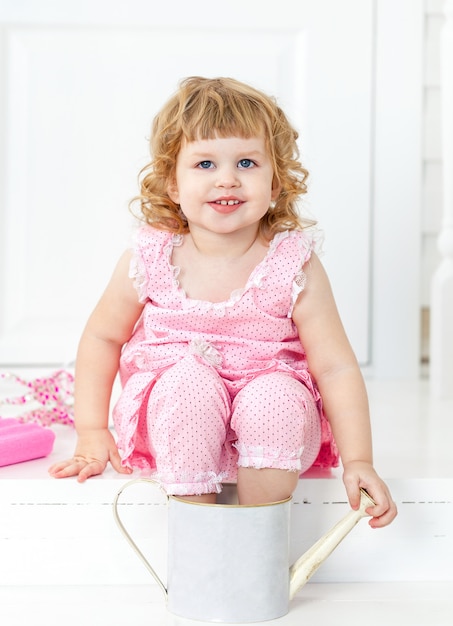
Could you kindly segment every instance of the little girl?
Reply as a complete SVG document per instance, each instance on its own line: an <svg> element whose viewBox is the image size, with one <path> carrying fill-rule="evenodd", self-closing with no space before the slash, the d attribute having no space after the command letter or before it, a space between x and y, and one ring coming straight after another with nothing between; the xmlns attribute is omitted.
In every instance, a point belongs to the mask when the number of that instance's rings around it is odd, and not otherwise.
<svg viewBox="0 0 453 626"><path fill-rule="evenodd" d="M369 509L372 527L383 527L394 519L397 510L388 490L373 468L369 413L366 392L360 369L343 329L326 274L314 250L313 223L301 219L295 203L306 190L307 172L298 161L297 134L273 98L233 79L187 78L154 120L151 144L152 161L142 172L140 203L142 221L133 249L122 256L82 335L76 362L75 413L78 441L74 457L49 468L53 477L77 476L80 482L103 472L109 460L120 473L130 473L134 467L149 471L168 493L203 502L214 502L225 481L237 481L239 503L254 504L283 500L293 492L301 474L313 465L335 467L341 457L345 487L352 508L358 508L361 488L365 488L377 504ZM113 382L119 370L123 390L113 412L117 444L108 428L109 404Z"/></svg>

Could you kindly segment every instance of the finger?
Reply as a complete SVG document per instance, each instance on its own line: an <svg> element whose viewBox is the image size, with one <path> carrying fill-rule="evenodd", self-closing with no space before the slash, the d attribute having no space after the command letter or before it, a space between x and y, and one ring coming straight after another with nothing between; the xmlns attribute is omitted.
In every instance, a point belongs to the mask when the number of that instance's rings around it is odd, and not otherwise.
<svg viewBox="0 0 453 626"><path fill-rule="evenodd" d="M350 488L349 491L347 490L348 497L350 505L353 510L357 510L360 508L361 502L361 493L359 488Z"/></svg>
<svg viewBox="0 0 453 626"><path fill-rule="evenodd" d="M367 508L367 512L374 517L379 517L391 508L394 504L389 492L385 485L379 483L370 487L369 489L365 488L376 505Z"/></svg>
<svg viewBox="0 0 453 626"><path fill-rule="evenodd" d="M68 461L61 461L57 463L55 463L48 468L48 470L49 474L53 475L57 473L66 467L68 463Z"/></svg>
<svg viewBox="0 0 453 626"><path fill-rule="evenodd" d="M81 460L72 459L55 464L48 470L51 475L56 478L63 478L77 475L80 471L83 463Z"/></svg>
<svg viewBox="0 0 453 626"><path fill-rule="evenodd" d="M86 464L78 473L77 480L81 483L85 482L89 478L96 475L102 474L105 468L105 464L98 460L94 460Z"/></svg>
<svg viewBox="0 0 453 626"><path fill-rule="evenodd" d="M360 489L358 485L356 480L345 479L344 482L346 491L350 505L353 510L357 510L360 506L361 496Z"/></svg>
<svg viewBox="0 0 453 626"><path fill-rule="evenodd" d="M372 517L369 522L370 527L374 529L382 528L390 524L393 520L396 514L388 510L385 514L378 517Z"/></svg>
<svg viewBox="0 0 453 626"><path fill-rule="evenodd" d="M375 514L369 522L369 525L373 528L381 528L389 524L394 520L397 515L397 508L394 502L391 499L388 505L381 514Z"/></svg>
<svg viewBox="0 0 453 626"><path fill-rule="evenodd" d="M366 509L366 511L372 518L368 524L374 528L385 526L393 520L397 513L396 506L391 497L385 493L383 495L379 493L379 497L373 496L376 504Z"/></svg>
<svg viewBox="0 0 453 626"><path fill-rule="evenodd" d="M128 467L124 466L122 464L121 458L118 452L116 449L110 452L110 462L112 466L117 472L125 474L129 474L133 471Z"/></svg>
<svg viewBox="0 0 453 626"><path fill-rule="evenodd" d="M49 467L49 472L57 472L65 468L70 465L74 465L73 464L82 460L82 457L72 457L72 458L61 461L58 462Z"/></svg>

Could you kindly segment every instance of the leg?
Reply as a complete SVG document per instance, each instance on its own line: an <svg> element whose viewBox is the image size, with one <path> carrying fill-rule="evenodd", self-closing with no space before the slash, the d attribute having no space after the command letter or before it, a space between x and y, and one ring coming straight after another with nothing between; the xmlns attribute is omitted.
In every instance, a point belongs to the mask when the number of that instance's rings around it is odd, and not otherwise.
<svg viewBox="0 0 453 626"><path fill-rule="evenodd" d="M156 461L157 476L168 494L183 496L202 496L198 500L205 502L215 501L215 494L221 491L220 459L226 434L226 427L230 414L230 400L223 383L215 370L194 356L188 356L165 372L156 383L150 395L148 406L148 430L151 452Z"/></svg>
<svg viewBox="0 0 453 626"><path fill-rule="evenodd" d="M250 467L238 467L238 495L240 504L261 504L273 502L278 502L287 498L292 494L298 484L299 474L298 472L269 468L257 469Z"/></svg>
<svg viewBox="0 0 453 626"><path fill-rule="evenodd" d="M231 423L237 437L236 446L239 452L238 487L239 500L241 504L255 504L282 500L290 496L296 487L300 473L306 471L314 462L319 451L321 440L321 422L315 403L308 389L300 382L285 373L277 372L258 377L241 390L235 398Z"/></svg>

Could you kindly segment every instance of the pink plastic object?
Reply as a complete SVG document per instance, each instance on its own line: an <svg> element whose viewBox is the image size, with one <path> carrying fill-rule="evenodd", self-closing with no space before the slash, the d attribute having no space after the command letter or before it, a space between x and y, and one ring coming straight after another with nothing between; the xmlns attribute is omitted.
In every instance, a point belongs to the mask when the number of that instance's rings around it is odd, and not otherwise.
<svg viewBox="0 0 453 626"><path fill-rule="evenodd" d="M10 465L47 456L52 451L55 438L55 433L48 428L43 427L35 423L22 423L18 420L14 418L5 418L0 420L0 466Z"/></svg>

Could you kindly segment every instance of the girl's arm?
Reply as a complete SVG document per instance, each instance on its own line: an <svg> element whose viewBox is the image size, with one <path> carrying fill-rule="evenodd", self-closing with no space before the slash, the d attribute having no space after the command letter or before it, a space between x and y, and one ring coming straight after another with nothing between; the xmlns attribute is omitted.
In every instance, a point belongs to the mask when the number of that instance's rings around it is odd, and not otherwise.
<svg viewBox="0 0 453 626"><path fill-rule="evenodd" d="M370 525L374 527L384 526L391 522L396 515L396 507L385 484L379 477L373 467L372 439L367 394L362 374L341 322L327 275L317 256L313 254L310 260L303 268L307 276L306 286L298 298L293 313L293 320L297 328L301 342L306 352L309 369L317 384L323 401L323 405L339 450L344 471L343 478L351 507L357 510L360 500L360 488L366 489L377 504L369 511L372 516Z"/></svg>
<svg viewBox="0 0 453 626"><path fill-rule="evenodd" d="M114 381L118 370L122 347L129 339L142 311L144 305L138 302L138 296L128 275L131 253L126 251L119 261L105 291L90 317L85 328L80 341L77 355L75 373L75 423L78 436L78 441L74 457L54 465L49 469L51 475L58 478L77 475L80 483L93 475L102 473L109 460L118 472L128 473L127 468L122 468L115 442L108 428L110 398Z"/></svg>

